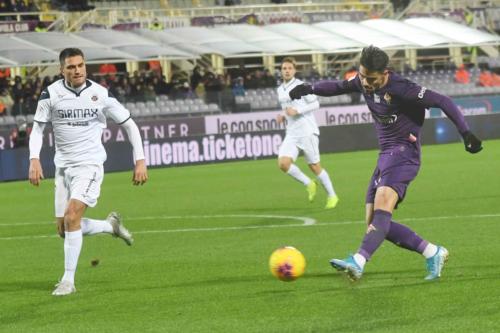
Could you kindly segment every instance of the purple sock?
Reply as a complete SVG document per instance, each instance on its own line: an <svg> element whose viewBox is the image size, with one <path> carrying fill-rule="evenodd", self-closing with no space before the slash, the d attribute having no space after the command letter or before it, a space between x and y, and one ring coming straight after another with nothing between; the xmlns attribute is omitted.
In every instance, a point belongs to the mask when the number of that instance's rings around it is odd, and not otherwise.
<svg viewBox="0 0 500 333"><path fill-rule="evenodd" d="M390 226L389 232L387 234L386 239L398 246L422 254L425 248L429 243L425 240L424 240L407 226L391 221Z"/></svg>
<svg viewBox="0 0 500 333"><path fill-rule="evenodd" d="M370 224L368 233L366 234L358 251L358 253L362 255L368 261L385 239L389 231L392 215L391 213L383 210L375 210L373 216L372 223Z"/></svg>

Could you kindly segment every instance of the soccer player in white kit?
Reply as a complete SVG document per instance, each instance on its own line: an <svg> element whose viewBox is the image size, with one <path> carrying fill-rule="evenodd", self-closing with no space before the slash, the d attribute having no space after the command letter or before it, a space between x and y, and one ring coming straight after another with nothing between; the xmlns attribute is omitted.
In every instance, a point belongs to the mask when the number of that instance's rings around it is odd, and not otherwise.
<svg viewBox="0 0 500 333"><path fill-rule="evenodd" d="M299 153L299 149L303 151L305 157L311 171L315 174L317 179L323 186L327 193L326 209L333 209L337 204L339 199L334 190L332 183L328 174L320 165L319 141L319 130L313 112L319 109L319 103L316 95L308 95L296 100L291 100L289 96L290 90L304 82L295 78L296 70L296 64L294 58L287 57L282 60L281 71L283 82L277 89L279 100L283 113L278 115L277 120L279 124L287 120L286 132L286 136L279 149L278 163L280 169L306 186L309 201L313 201L315 197L317 187L316 182L312 180L301 171L294 163L297 158Z"/></svg>
<svg viewBox="0 0 500 333"><path fill-rule="evenodd" d="M106 153L101 141L102 132L106 125L106 116L110 117L125 129L132 146L135 163L133 175L133 185L143 185L148 178L141 137L137 126L130 116L130 112L121 105L103 86L87 79L86 67L83 52L76 48L68 48L61 51L59 57L63 78L48 86L40 95L29 143L30 153L29 182L37 187L43 177L43 172L39 158L43 140L43 132L46 123L51 122L55 139L55 213L59 235L64 238L64 262L65 272L52 294L58 296L63 296L76 292L74 278L82 245L82 236L106 233L121 238L130 246L133 241L132 236L122 224L120 215L114 212L110 213L105 220L95 220L83 217L87 207L95 207L100 193L100 188L103 178L103 164L106 159Z"/></svg>

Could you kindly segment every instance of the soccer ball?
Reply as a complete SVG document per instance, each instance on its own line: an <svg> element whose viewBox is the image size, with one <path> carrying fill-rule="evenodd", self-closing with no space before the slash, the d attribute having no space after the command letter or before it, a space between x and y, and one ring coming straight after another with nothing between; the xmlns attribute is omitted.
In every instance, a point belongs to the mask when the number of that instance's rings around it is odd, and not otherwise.
<svg viewBox="0 0 500 333"><path fill-rule="evenodd" d="M293 281L300 277L304 273L306 264L305 258L301 252L295 248L290 246L286 246L277 249L273 252L269 260L269 264L271 272L274 276L283 281Z"/></svg>

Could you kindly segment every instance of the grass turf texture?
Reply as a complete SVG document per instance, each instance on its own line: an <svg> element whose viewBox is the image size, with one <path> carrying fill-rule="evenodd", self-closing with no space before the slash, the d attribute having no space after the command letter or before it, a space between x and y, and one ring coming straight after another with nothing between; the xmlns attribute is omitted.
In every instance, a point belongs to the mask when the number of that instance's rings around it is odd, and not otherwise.
<svg viewBox="0 0 500 333"><path fill-rule="evenodd" d="M441 280L429 283L422 280L426 273L423 257L385 242L367 266L362 281L352 284L327 263L333 257L342 258L357 248L364 233L364 195L377 155L376 151L322 155L322 164L329 171L341 200L336 210L323 210L325 195L320 187L315 203L307 202L305 188L279 171L274 160L242 162L201 166L150 170L150 182L144 187L132 188L129 173L106 174L98 206L87 213L87 217L104 218L111 209L121 212L136 241L132 248L108 235L85 237L76 277L77 294L59 298L49 295L63 272L63 241L54 236L52 180L45 180L37 190L26 182L0 183L0 332L366 332L495 332L499 329L500 247L500 182L498 174L500 141L486 141L483 153L468 155L460 144L423 147L423 165L419 175L410 187L406 200L395 213L394 219L410 226L426 239L447 246L451 257ZM268 270L268 259L273 250L282 245L294 245L306 256L306 274L296 282L286 283L275 279ZM312 226L301 226L301 221L283 217L268 217L264 215L309 217L318 221ZM91 260L100 259L99 265L92 267ZM298 164L306 171L302 158Z"/></svg>

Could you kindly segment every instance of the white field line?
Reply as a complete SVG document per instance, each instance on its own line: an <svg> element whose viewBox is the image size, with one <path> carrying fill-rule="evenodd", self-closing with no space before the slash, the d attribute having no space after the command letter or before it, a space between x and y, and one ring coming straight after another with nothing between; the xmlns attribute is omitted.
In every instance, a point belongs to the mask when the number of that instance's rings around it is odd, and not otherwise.
<svg viewBox="0 0 500 333"><path fill-rule="evenodd" d="M262 225L246 226L224 227L195 228L171 229L135 231L134 234L152 234L167 233L190 232L228 231L254 229L266 229L281 228L298 227L321 226L334 226L341 225L362 224L366 221L361 220L330 222L322 222L318 224L315 219L308 217L273 215L189 215L187 216L152 216L127 218L127 220L155 220L178 219L192 219L197 218L202 219L225 218L258 218L281 219L289 219L301 221L301 224L282 224ZM473 219L482 219L496 217L500 217L500 214L482 214L478 215L463 215L437 216L414 218L399 219L400 222L422 221L451 220L464 218ZM31 236L0 237L0 240L19 240L26 239L55 238L59 235L33 235ZM10 224L4 224L0 226L16 226L49 224L45 222L41 223L33 223Z"/></svg>

